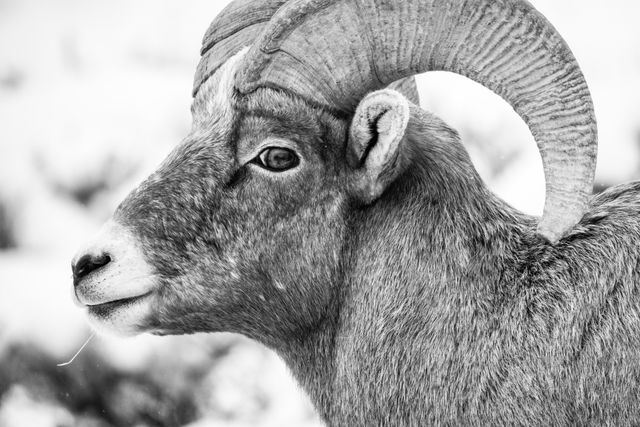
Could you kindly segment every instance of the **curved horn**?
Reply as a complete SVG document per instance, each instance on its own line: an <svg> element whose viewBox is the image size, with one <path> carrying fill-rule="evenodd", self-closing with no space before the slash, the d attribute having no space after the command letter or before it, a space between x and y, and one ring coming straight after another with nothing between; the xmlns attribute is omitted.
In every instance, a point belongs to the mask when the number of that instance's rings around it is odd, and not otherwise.
<svg viewBox="0 0 640 427"><path fill-rule="evenodd" d="M201 51L201 59L195 73L192 95L195 97L201 85L224 63L243 48L252 45L264 29L266 25L277 11L287 0L236 0L225 7L210 25L203 39ZM393 82L389 87L399 91L415 104L419 104L419 97L414 77Z"/></svg>
<svg viewBox="0 0 640 427"><path fill-rule="evenodd" d="M546 198L544 212L537 231L554 243L581 219L592 190L597 148L597 129L589 90L575 58L562 38L550 23L525 0L421 0L411 1L389 0L291 0L277 12L245 58L244 68L236 75L236 85L241 92L248 94L259 87L276 87L291 91L306 99L344 113L352 113L359 100L368 92L381 88L400 78L431 70L451 71L473 79L503 97L527 123L537 143L542 157L546 181Z"/></svg>
<svg viewBox="0 0 640 427"><path fill-rule="evenodd" d="M399 92L405 96L408 100L417 105L420 105L420 101L419 94L415 77L411 76L411 77L401 79L394 82L389 85L387 88L395 90Z"/></svg>
<svg viewBox="0 0 640 427"><path fill-rule="evenodd" d="M288 0L235 0L225 7L210 25L204 37L201 52L202 57L196 70L192 94L195 98L201 85L212 75L231 57L247 46L251 46L261 33L268 22L277 11Z"/></svg>

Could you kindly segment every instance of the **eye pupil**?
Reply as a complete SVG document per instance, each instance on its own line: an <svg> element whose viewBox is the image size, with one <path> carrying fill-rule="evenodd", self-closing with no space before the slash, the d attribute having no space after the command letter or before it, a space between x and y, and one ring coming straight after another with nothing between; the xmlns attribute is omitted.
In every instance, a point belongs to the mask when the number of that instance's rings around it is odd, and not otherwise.
<svg viewBox="0 0 640 427"><path fill-rule="evenodd" d="M271 167L278 168L286 167L292 163L293 157L290 152L285 150L274 149L269 151L268 162Z"/></svg>
<svg viewBox="0 0 640 427"><path fill-rule="evenodd" d="M283 171L297 166L299 162L297 155L290 149L272 147L264 150L259 157L260 161L265 168L275 171Z"/></svg>

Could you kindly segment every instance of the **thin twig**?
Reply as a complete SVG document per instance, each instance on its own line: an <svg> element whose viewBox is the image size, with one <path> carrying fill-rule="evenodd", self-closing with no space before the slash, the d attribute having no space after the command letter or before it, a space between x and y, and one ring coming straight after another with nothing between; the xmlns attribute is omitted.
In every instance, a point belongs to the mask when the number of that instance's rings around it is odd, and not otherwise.
<svg viewBox="0 0 640 427"><path fill-rule="evenodd" d="M95 332L93 332L79 349L68 362L58 364L55 366L61 367L70 365L87 345L95 335Z"/></svg>

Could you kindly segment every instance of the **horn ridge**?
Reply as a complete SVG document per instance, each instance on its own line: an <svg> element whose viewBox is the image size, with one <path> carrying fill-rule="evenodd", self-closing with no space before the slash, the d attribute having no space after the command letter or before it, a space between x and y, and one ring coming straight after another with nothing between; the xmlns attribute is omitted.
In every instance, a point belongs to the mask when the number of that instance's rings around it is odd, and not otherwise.
<svg viewBox="0 0 640 427"><path fill-rule="evenodd" d="M330 5L332 1L322 0L305 5L298 12L295 19L284 22L270 30L270 35L260 37L269 22L277 12L288 0L236 0L226 6L209 27L204 37L201 52L202 57L195 74L193 92L195 97L203 82L213 75L226 60L244 48L255 44L263 50L276 52L279 48L279 39L285 39L287 34L281 32L288 29L293 24L300 25L311 12L318 12ZM400 91L414 103L419 104L419 98L413 77L404 81L398 81L390 86ZM285 50L279 53L287 56L295 63L294 70L299 68L307 74L314 70L304 70L305 64L296 60L295 55L289 55ZM327 102L319 103L311 97L306 101L345 117L345 112L327 108ZM323 87L321 91L328 92L329 87ZM265 84L266 87L282 88ZM255 42L262 39L263 45Z"/></svg>
<svg viewBox="0 0 640 427"><path fill-rule="evenodd" d="M195 73L194 82L192 93L194 98L203 83L212 75L232 56L239 52L244 47L251 46L260 35L269 21L279 8L285 4L288 0L235 0L224 8L212 22L204 35L201 50L201 59Z"/></svg>
<svg viewBox="0 0 640 427"><path fill-rule="evenodd" d="M270 0L266 1L246 0L235 0L226 6L220 13L208 28L203 39L201 51L201 55L203 55L216 44L245 28L256 24L268 22L274 14L288 0Z"/></svg>

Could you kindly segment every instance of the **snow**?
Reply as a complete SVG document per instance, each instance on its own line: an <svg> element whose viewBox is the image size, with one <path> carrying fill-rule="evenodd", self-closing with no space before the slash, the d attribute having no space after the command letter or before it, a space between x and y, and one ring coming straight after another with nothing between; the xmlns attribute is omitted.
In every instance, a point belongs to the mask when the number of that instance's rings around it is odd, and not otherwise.
<svg viewBox="0 0 640 427"><path fill-rule="evenodd" d="M34 427L50 427L66 425L73 425L74 419L73 415L63 408L41 401L33 396L25 387L19 386L13 386L4 395L0 402L0 424L4 427L21 427L25 426Z"/></svg>

